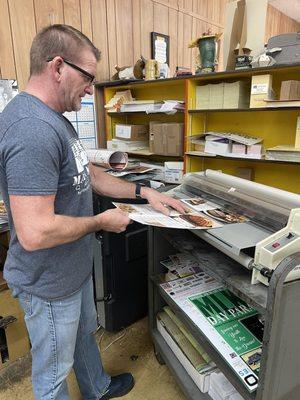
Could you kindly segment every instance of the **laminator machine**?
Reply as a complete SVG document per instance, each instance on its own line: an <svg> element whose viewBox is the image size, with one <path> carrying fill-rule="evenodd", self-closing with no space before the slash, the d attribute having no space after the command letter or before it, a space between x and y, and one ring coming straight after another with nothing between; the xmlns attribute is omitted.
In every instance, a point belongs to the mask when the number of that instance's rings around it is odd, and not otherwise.
<svg viewBox="0 0 300 400"><path fill-rule="evenodd" d="M241 214L247 217L248 222L225 224L221 227L207 230L192 230L192 232L230 257L252 272L252 284L261 283L268 285L273 272L282 260L300 250L300 195L243 179L212 170L207 170L203 172L190 173L185 176L181 185L172 191L178 198L201 197L206 200L216 203L223 209L230 212ZM300 266L296 266L286 277L286 282L300 278Z"/></svg>

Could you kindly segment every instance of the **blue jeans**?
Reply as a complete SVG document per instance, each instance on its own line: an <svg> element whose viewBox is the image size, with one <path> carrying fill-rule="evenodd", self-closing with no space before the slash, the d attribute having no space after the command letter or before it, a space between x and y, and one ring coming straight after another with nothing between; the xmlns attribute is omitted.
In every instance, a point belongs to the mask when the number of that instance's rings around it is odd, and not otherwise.
<svg viewBox="0 0 300 400"><path fill-rule="evenodd" d="M98 400L106 391L110 383L111 378L105 372L103 368L98 347L94 335L97 326L96 313L93 297L93 286L92 279L89 279L78 292L66 298L53 301L43 300L25 292L17 293L17 288L12 292L18 297L25 314L25 319L32 346L32 379L34 392L36 400L69 400L66 378L73 366L82 396L86 400Z"/></svg>

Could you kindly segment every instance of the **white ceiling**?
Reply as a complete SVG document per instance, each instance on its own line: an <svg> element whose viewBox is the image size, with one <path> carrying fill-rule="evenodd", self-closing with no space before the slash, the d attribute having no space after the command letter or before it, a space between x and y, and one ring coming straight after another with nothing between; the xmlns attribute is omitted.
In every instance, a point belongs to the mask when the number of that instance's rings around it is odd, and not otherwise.
<svg viewBox="0 0 300 400"><path fill-rule="evenodd" d="M300 0L268 0L269 3L274 7L284 14L293 19L299 22L300 22Z"/></svg>

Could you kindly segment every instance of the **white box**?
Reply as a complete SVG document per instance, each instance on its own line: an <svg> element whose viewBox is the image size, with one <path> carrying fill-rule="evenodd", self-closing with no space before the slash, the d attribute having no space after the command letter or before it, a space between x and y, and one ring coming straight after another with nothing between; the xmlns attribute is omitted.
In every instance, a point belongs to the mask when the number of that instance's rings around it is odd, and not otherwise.
<svg viewBox="0 0 300 400"><path fill-rule="evenodd" d="M232 146L232 153L235 154L245 155L246 153L246 146L242 144L237 143L233 143Z"/></svg>
<svg viewBox="0 0 300 400"><path fill-rule="evenodd" d="M184 163L182 162L166 162L164 163L165 173L165 182L172 183L181 183L183 177L183 173Z"/></svg>
<svg viewBox="0 0 300 400"><path fill-rule="evenodd" d="M115 135L117 139L127 140L134 141L145 141L149 140L149 129L147 125L140 125L120 124L116 124L115 127Z"/></svg>
<svg viewBox="0 0 300 400"><path fill-rule="evenodd" d="M231 153L232 146L231 142L227 143L226 143L219 141L215 141L209 140L205 142L205 147L204 151L208 153L222 155L226 155L229 153Z"/></svg>
<svg viewBox="0 0 300 400"><path fill-rule="evenodd" d="M262 145L260 144L255 144L253 145L248 145L247 148L247 154L250 155L257 156L257 158L260 158L262 153Z"/></svg>
<svg viewBox="0 0 300 400"><path fill-rule="evenodd" d="M192 379L201 392L204 393L208 392L210 385L210 379L211 371L204 373L200 373L196 370L188 359L184 354L176 343L163 326L159 320L157 320L157 328L160 333L163 337L167 344L171 349L184 368L188 374Z"/></svg>

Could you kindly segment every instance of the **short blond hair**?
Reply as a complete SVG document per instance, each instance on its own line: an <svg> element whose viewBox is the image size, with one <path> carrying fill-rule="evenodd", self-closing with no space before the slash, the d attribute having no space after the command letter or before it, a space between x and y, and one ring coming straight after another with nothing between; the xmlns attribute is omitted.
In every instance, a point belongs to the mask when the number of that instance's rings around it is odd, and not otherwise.
<svg viewBox="0 0 300 400"><path fill-rule="evenodd" d="M81 49L89 48L92 52L98 62L100 58L100 52L93 44L88 37L78 30L71 26L62 24L54 24L44 28L37 34L33 40L30 51L30 76L40 74L45 68L47 60L52 59L57 56L61 56L61 57L71 61L76 61Z"/></svg>

